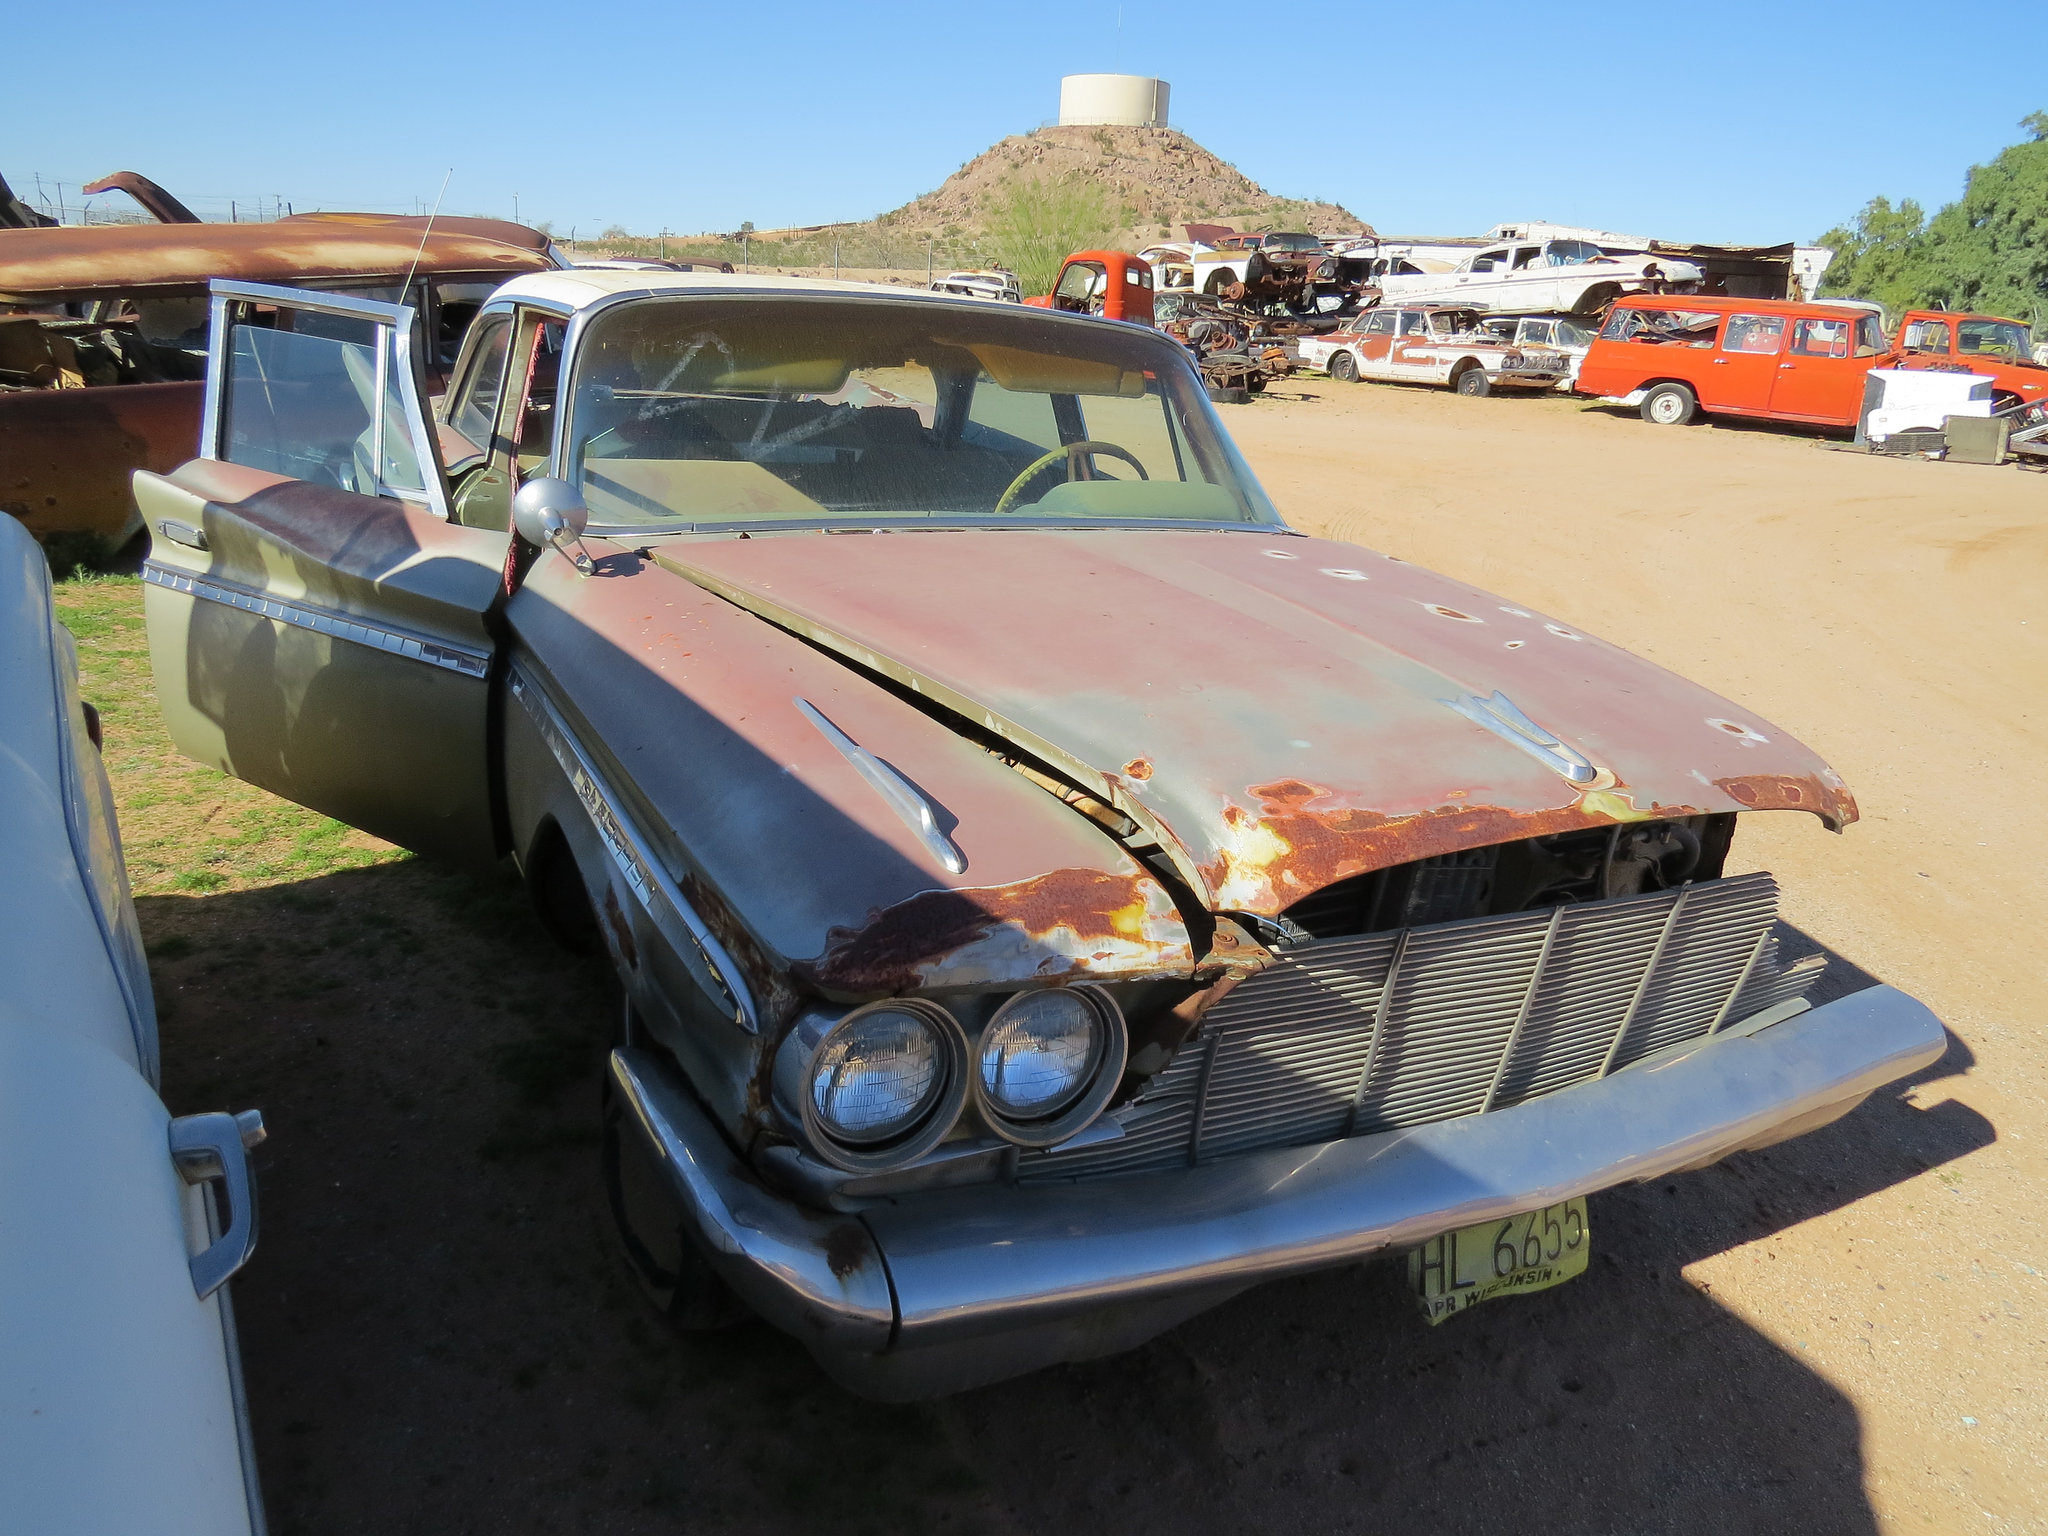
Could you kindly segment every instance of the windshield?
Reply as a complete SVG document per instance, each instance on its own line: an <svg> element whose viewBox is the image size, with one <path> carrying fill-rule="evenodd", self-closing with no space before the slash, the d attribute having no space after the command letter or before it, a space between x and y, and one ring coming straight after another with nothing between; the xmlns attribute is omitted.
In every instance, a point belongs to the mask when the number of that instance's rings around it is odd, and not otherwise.
<svg viewBox="0 0 2048 1536"><path fill-rule="evenodd" d="M1298 233L1274 233L1262 236L1262 248L1269 250L1294 251L1319 251L1323 249L1323 242L1313 235Z"/></svg>
<svg viewBox="0 0 2048 1536"><path fill-rule="evenodd" d="M2000 320L1961 320L1957 325L1960 354L1993 355L2019 362L2030 362L2033 356L2029 330L2015 322Z"/></svg>
<svg viewBox="0 0 2048 1536"><path fill-rule="evenodd" d="M634 300L598 312L575 352L564 473L582 489L594 531L917 522L1089 523L1180 522L1276 525L1279 519L1217 423L1185 351L1157 332L1132 326L1060 320L1042 312L812 296L730 300L693 297Z"/></svg>

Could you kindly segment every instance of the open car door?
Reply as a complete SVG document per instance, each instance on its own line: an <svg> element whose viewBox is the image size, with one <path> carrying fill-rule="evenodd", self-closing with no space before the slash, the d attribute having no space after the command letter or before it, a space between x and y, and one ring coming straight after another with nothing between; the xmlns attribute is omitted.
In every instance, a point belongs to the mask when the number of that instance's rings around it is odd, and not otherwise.
<svg viewBox="0 0 2048 1536"><path fill-rule="evenodd" d="M158 694L174 741L190 757L410 849L476 862L493 859L498 845L487 755L493 644L489 622L505 563L508 532L451 524L447 487L423 404L409 307L294 289L215 281L207 389L198 457L166 476L137 472L134 492L152 541L145 576L146 613Z"/></svg>

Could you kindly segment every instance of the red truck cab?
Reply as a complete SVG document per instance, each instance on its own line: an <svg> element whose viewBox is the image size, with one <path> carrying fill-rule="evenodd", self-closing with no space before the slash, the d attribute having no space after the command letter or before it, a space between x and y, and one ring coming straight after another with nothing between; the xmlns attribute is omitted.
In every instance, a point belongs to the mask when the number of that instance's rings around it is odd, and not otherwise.
<svg viewBox="0 0 2048 1536"><path fill-rule="evenodd" d="M1896 344L1896 366L1909 369L1934 368L1992 376L1995 407L2008 408L2016 403L2034 405L2048 399L2048 370L2033 360L2030 328L2020 321L1978 313L1913 310L1902 316Z"/></svg>
<svg viewBox="0 0 2048 1536"><path fill-rule="evenodd" d="M1154 323L1154 281L1150 265L1141 258L1124 252L1095 250L1072 253L1066 260L1051 294L1026 298L1025 304L1087 314L1150 325Z"/></svg>

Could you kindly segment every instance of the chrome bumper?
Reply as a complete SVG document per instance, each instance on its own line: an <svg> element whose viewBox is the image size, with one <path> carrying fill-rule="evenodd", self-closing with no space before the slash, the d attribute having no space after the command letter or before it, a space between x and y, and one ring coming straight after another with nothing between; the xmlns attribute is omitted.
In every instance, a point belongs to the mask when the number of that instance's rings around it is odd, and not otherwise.
<svg viewBox="0 0 2048 1536"><path fill-rule="evenodd" d="M1056 1363L1123 1350L1261 1280L1345 1264L1449 1230L1707 1163L1826 1124L1884 1085L1937 1060L1946 1047L1943 1026L1922 1003L1890 987L1873 987L1749 1035L1730 1035L1507 1110L1313 1146L1265 1151L1188 1169L1066 1185L985 1185L878 1203L855 1216L813 1213L763 1186L660 1059L638 1051L615 1051L611 1071L709 1259L755 1310L803 1341L832 1375L862 1394L902 1400L952 1391Z"/></svg>

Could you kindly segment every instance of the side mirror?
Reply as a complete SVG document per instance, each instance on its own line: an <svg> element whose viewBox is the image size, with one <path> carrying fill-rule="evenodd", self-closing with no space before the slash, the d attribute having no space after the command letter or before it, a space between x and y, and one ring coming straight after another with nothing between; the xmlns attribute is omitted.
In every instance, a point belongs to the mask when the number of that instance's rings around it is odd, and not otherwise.
<svg viewBox="0 0 2048 1536"><path fill-rule="evenodd" d="M588 512L576 488L564 479L543 476L532 479L521 486L513 498L513 522L518 535L537 548L558 548L585 577L594 574L594 563L580 540L588 521Z"/></svg>

